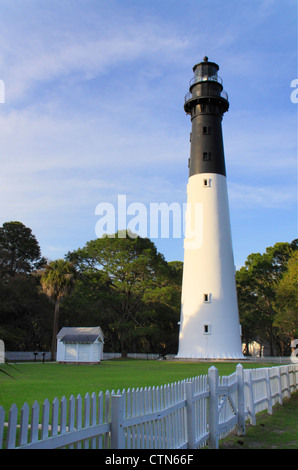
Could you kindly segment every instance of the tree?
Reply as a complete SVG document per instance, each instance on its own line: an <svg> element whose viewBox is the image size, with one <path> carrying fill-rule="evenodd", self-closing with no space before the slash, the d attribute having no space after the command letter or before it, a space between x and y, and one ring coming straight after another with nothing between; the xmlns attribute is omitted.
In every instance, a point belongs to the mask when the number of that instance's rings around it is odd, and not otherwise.
<svg viewBox="0 0 298 470"><path fill-rule="evenodd" d="M158 286L153 289L147 291L144 297L146 321L143 330L143 335L150 344L152 352L158 352L162 355L178 352L178 323L180 319L181 297L183 263L179 261L174 261L166 263L166 268Z"/></svg>
<svg viewBox="0 0 298 470"><path fill-rule="evenodd" d="M145 304L153 303L148 294L164 284L167 273L167 264L162 255L157 250L153 242L146 238L142 238L127 232L118 232L112 237L104 237L88 242L85 247L67 255L67 259L74 263L79 272L84 276L97 276L101 304L106 316L107 326L111 336L117 336L123 358L127 355L129 342L132 337L137 338L140 334L144 335L148 322L148 317L145 313Z"/></svg>
<svg viewBox="0 0 298 470"><path fill-rule="evenodd" d="M0 315L1 337L5 342L6 349L10 351L32 351L36 350L43 351L49 351L51 344L51 338L52 326L50 323L50 315L51 311L47 297L40 290L40 279L38 275L26 274L18 274L11 277L5 282L0 283Z"/></svg>
<svg viewBox="0 0 298 470"><path fill-rule="evenodd" d="M279 283L287 268L288 261L294 251L297 250L297 239L290 243L277 243L272 247L266 248L266 252L262 254L258 253L253 253L249 255L245 264L236 274L239 308L241 324L243 321L244 331L250 340L253 339L261 343L268 342L270 349L270 355L273 355L277 347L282 354L285 346L283 337L279 335L279 332L274 322L277 311L276 296Z"/></svg>
<svg viewBox="0 0 298 470"><path fill-rule="evenodd" d="M14 221L16 222L5 222L1 228L0 226L0 274L3 278L9 276L13 276L19 273L28 273L44 264L45 264L45 259L41 257L41 251L38 243L30 228L27 227L20 222Z"/></svg>
<svg viewBox="0 0 298 470"><path fill-rule="evenodd" d="M277 313L274 320L274 325L278 328L281 333L287 337L290 342L298 337L298 251L292 252L292 254L287 263L287 268L277 287L276 297Z"/></svg>
<svg viewBox="0 0 298 470"><path fill-rule="evenodd" d="M242 335L242 342L244 345L244 354L249 354L249 344L255 341L260 341L260 336L259 331L261 331L261 316L255 305L255 299L252 295L253 288L251 284L253 279L250 272L244 267L236 272L236 280L239 312Z"/></svg>
<svg viewBox="0 0 298 470"><path fill-rule="evenodd" d="M64 298L70 294L74 287L75 281L76 271L72 263L59 258L58 260L52 262L47 265L44 272L41 277L41 285L44 292L55 304L53 328L52 347L51 354L52 360L56 360L56 351L58 328L59 313L60 305Z"/></svg>
<svg viewBox="0 0 298 470"><path fill-rule="evenodd" d="M30 228L19 222L5 222L0 229L0 322L2 329L2 337L5 341L5 346L11 350L31 350L37 349L48 350L49 327L47 319L48 305L46 297L40 293L40 284L36 269L45 263L45 259L41 257L41 251L38 243Z"/></svg>

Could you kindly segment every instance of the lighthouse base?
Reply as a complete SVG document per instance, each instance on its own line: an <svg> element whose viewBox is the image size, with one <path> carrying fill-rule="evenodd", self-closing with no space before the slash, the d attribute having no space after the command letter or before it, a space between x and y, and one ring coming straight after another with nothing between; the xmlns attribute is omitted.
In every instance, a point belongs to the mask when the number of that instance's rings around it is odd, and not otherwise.
<svg viewBox="0 0 298 470"><path fill-rule="evenodd" d="M214 355L207 356L201 357L203 356L192 356L194 355L188 356L183 356L178 354L175 358L177 360L192 361L237 361L242 360L240 361L246 360L246 357L242 355L238 355L232 356L230 355L224 356L218 357L220 356L212 356Z"/></svg>

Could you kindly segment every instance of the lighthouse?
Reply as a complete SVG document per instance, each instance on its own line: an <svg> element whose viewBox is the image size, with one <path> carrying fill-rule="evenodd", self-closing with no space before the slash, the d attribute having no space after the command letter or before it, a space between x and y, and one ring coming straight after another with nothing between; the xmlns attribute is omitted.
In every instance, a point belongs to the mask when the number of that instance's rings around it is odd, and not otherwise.
<svg viewBox="0 0 298 470"><path fill-rule="evenodd" d="M208 57L204 57L203 61L193 67L194 76L190 81L189 91L185 97L184 111L191 117L192 128L190 136L191 148L188 162L189 170L184 246L184 259L182 289L178 358L211 359L242 359L241 336L236 289L234 260L232 243L222 129L222 117L229 108L228 94L223 90L222 80L218 75L219 66L213 62L209 62Z"/></svg>

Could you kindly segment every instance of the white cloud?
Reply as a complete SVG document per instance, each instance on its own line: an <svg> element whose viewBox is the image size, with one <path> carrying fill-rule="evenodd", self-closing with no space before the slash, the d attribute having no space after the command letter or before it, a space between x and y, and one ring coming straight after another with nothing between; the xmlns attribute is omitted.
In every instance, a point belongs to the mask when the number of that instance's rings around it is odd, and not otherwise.
<svg viewBox="0 0 298 470"><path fill-rule="evenodd" d="M148 127L137 133L135 128L128 128L124 123L115 130L115 122L111 119L105 120L103 116L83 120L76 117L72 119L54 115L40 115L37 110L14 111L0 118L0 139L2 143L2 158L0 180L0 208L2 220L18 219L22 217L41 216L53 219L62 216L69 218L93 212L99 202L111 201L119 194L125 194L133 201L149 202L154 201L164 201L178 197L177 186L173 181L173 169L181 163L185 168L185 176L179 196L184 195L184 184L187 176L186 159L180 158L184 153L184 140L177 136L167 135L166 129L159 129L152 140ZM162 167L168 169L168 175L161 171Z"/></svg>
<svg viewBox="0 0 298 470"><path fill-rule="evenodd" d="M248 173L252 179L252 176L259 177L263 174L263 180L270 175L295 174L297 161L297 135L295 118L291 112L280 114L277 120L274 116L253 114L253 109L251 113L237 113L223 124L224 128L225 148L226 158L230 165L238 174L242 172L244 178Z"/></svg>
<svg viewBox="0 0 298 470"><path fill-rule="evenodd" d="M247 208L255 208L256 211L265 208L281 208L284 210L291 209L296 204L297 192L296 187L293 185L282 184L278 186L269 185L265 187L260 186L255 186L246 184L230 182L228 186L229 197L231 204L234 208L242 207L244 211Z"/></svg>
<svg viewBox="0 0 298 470"><path fill-rule="evenodd" d="M120 65L124 63L132 63L138 60L151 60L170 63L185 51L189 44L188 38L182 38L163 23L146 21L140 24L132 19L124 19L120 29L117 23L107 23L96 31L70 29L67 33L62 34L61 25L57 25L56 35L51 35L47 29L43 32L39 29L30 31L30 34L24 34L24 24L20 30L6 30L6 35L2 31L2 40L5 44L5 51L0 58L5 72L6 94L7 103L24 97L27 92L40 83L47 83L58 78L69 78L73 74L80 75L80 79L90 79L114 70L115 76Z"/></svg>
<svg viewBox="0 0 298 470"><path fill-rule="evenodd" d="M218 1L216 10L205 0L197 11L197 0L189 0L187 9L180 1L148 2L58 0L25 3L6 0L0 19L0 78L5 81L6 103L0 105L1 170L0 175L0 220L21 220L33 229L52 254L54 247L68 246L87 240L95 225L94 209L99 202L114 202L119 194L126 194L129 202L171 202L185 200L188 170L190 120L183 113L183 98L192 74L192 66L206 54L220 65L224 85L231 97L231 111L223 120L225 149L231 207L265 212L268 207L279 208L283 211L292 206L296 197L293 179L296 172L296 130L293 123L294 108L290 108L290 87L286 103L281 96L271 93L284 85L280 78L290 70L293 54L286 47L286 37L292 33L285 30L286 21L273 12L279 3L267 1L248 3L235 2L235 10ZM284 35L275 37L273 33L279 23ZM274 90L268 85L274 75ZM276 63L282 64L277 72Z"/></svg>

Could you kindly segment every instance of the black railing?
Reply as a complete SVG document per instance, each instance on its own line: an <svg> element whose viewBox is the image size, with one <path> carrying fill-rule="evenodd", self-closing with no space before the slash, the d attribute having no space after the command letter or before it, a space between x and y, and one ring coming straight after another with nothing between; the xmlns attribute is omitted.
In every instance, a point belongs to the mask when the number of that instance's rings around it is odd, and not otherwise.
<svg viewBox="0 0 298 470"><path fill-rule="evenodd" d="M228 101L228 96L227 92L223 90L220 92L213 90L209 89L208 92L200 94L201 95L192 95L191 91L190 93L189 91L185 96L185 103L193 99L195 99L201 97L215 96L223 98Z"/></svg>

